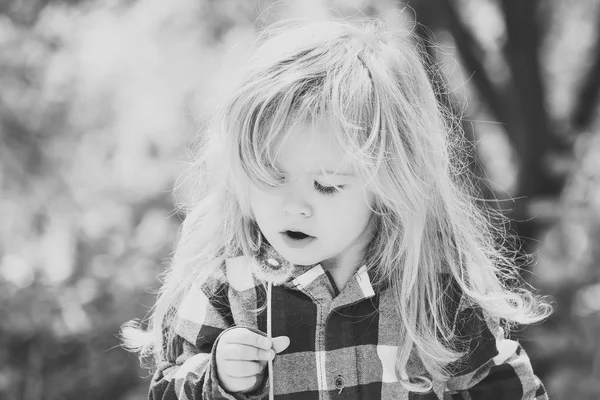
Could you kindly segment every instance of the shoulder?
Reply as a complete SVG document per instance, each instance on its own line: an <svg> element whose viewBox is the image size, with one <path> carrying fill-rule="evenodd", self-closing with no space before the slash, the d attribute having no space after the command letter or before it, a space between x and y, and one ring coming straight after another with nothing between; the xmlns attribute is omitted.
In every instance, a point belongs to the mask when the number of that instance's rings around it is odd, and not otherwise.
<svg viewBox="0 0 600 400"><path fill-rule="evenodd" d="M208 295L229 290L230 289L241 292L254 288L261 283L255 278L256 261L253 257L245 256L239 256L225 259L221 264L206 277L198 277L195 283L199 287Z"/></svg>
<svg viewBox="0 0 600 400"><path fill-rule="evenodd" d="M226 287L230 287L237 291L243 291L255 287L257 283L254 274L256 261L253 257L245 256L236 256L238 257L227 258L217 267L206 276L198 276L194 283L198 287L208 294L221 291Z"/></svg>
<svg viewBox="0 0 600 400"><path fill-rule="evenodd" d="M476 370L498 354L496 346L496 339L499 327L496 321L486 314L480 305L467 297L451 274L441 273L439 279L445 295L443 310L453 334L454 340L453 346L455 351L463 352L463 356L458 360L450 364L450 371L453 375L469 373Z"/></svg>
<svg viewBox="0 0 600 400"><path fill-rule="evenodd" d="M248 256L237 256L239 257L230 258L226 260L223 266L223 273L230 287L239 292L240 292L255 288L259 283L255 277L256 263L255 258Z"/></svg>
<svg viewBox="0 0 600 400"><path fill-rule="evenodd" d="M451 326L455 337L459 342L468 342L482 338L493 342L496 336L498 324L488 315L484 311L478 303L467 296L456 281L450 274L443 273L438 276L445 295L444 308L444 313L450 326Z"/></svg>
<svg viewBox="0 0 600 400"><path fill-rule="evenodd" d="M478 305L463 299L459 305L455 317L453 327L456 340L456 344L457 350L464 352L463 357L451 364L451 371L455 374L465 374L475 371L483 365L489 363L498 353L496 340L500 329L496 322L490 319Z"/></svg>

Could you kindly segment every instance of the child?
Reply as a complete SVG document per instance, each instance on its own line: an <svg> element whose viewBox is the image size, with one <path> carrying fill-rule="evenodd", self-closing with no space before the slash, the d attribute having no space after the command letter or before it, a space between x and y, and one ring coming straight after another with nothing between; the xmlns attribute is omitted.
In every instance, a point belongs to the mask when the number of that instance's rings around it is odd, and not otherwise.
<svg viewBox="0 0 600 400"><path fill-rule="evenodd" d="M150 342L134 342L144 333L134 324L126 325L123 332L129 347L154 356L157 363L149 394L150 399L337 399L547 399L544 387L534 373L521 345L506 338L511 326L540 321L549 314L549 307L525 289L514 285L517 277L510 259L497 246L492 228L469 196L457 154L461 137L438 103L410 31L391 32L375 21L358 26L345 22L287 23L267 31L241 86L215 118L211 129L205 134L193 178L197 185L197 197L187 212L174 258L150 320Z"/></svg>

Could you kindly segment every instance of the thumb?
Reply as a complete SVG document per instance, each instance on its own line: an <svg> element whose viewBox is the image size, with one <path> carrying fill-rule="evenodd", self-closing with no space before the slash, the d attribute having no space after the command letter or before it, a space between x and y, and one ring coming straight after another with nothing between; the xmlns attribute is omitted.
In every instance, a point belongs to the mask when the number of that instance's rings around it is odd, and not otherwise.
<svg viewBox="0 0 600 400"><path fill-rule="evenodd" d="M281 336L273 338L272 339L272 347L275 352L275 353L279 353L283 351L289 346L290 342L290 341L289 337L285 336Z"/></svg>

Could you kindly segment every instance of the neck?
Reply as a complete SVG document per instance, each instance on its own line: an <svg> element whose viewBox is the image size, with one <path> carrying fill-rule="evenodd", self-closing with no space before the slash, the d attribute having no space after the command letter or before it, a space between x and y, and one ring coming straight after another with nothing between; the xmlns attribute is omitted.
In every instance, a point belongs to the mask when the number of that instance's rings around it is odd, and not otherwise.
<svg viewBox="0 0 600 400"><path fill-rule="evenodd" d="M363 261L369 244L372 238L374 227L374 223L372 219L358 239L341 254L338 256L327 260L323 260L321 264L331 275L339 291L342 291L347 283L359 268L363 265Z"/></svg>
<svg viewBox="0 0 600 400"><path fill-rule="evenodd" d="M348 282L358 269L358 266L354 268L350 269L338 268L331 268L324 265L322 266L328 270L335 284L338 291L341 292Z"/></svg>

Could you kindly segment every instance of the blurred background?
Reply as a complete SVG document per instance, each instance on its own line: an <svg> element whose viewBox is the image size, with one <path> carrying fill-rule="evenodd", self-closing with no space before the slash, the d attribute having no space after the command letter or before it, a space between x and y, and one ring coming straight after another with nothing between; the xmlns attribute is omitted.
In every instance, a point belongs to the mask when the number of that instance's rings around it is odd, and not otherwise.
<svg viewBox="0 0 600 400"><path fill-rule="evenodd" d="M418 0L405 2L385 0L180 0L171 2L158 0L0 0L0 399L22 400L55 399L104 399L132 400L145 398L149 382L148 372L140 368L136 356L119 349L118 330L123 322L146 315L159 285L156 275L166 268L183 215L177 213L171 191L184 167L191 141L201 131L214 105L228 94L258 29L286 17L381 17L392 25L417 18L417 30L426 42L438 45L429 49L434 67L452 88L443 100L464 116L463 128L476 147L473 171L483 178L482 192L512 221L511 228L522 240L516 244L535 258L524 266L524 278L556 302L556 312L547 322L517 333L553 399L600 399L600 2L593 0Z"/></svg>

